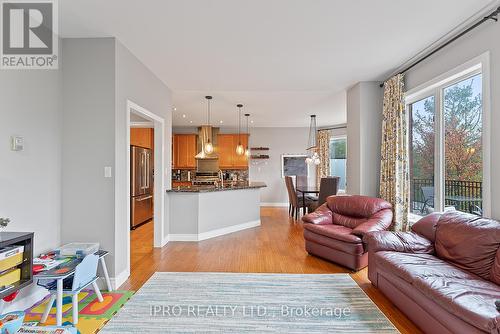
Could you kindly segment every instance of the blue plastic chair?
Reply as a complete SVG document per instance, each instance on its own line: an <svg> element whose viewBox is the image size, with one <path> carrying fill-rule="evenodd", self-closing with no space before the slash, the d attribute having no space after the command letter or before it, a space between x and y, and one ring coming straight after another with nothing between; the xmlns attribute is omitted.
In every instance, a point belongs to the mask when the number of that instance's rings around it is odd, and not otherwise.
<svg viewBox="0 0 500 334"><path fill-rule="evenodd" d="M85 288L90 285L92 285L99 301L102 302L103 298L97 284L97 272L99 257L93 254L90 254L85 257L80 264L76 266L73 278L71 289L63 289L63 294L71 295L72 299L73 319L73 324L78 324L78 294ZM45 323L47 319L53 304L56 298L57 290L54 288L50 288L49 291L51 295L50 299L42 316L41 323Z"/></svg>

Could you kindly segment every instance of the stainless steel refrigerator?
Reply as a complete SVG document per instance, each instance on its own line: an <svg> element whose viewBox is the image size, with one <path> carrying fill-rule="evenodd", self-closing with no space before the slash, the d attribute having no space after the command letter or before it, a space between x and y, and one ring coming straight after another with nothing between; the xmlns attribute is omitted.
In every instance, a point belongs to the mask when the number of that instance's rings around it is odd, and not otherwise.
<svg viewBox="0 0 500 334"><path fill-rule="evenodd" d="M153 164L153 155L152 150L136 146L131 146L131 220L130 224L132 229L136 228L137 226L146 222L153 218Z"/></svg>

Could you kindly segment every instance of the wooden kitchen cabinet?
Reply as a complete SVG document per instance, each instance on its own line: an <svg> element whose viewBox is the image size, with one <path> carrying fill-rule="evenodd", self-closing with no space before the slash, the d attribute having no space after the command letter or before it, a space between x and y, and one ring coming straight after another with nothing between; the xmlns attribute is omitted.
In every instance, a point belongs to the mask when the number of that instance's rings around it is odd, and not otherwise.
<svg viewBox="0 0 500 334"><path fill-rule="evenodd" d="M173 134L173 146L172 153L173 169L192 169L196 168L196 164L195 155L197 154L196 149L196 134Z"/></svg>
<svg viewBox="0 0 500 334"><path fill-rule="evenodd" d="M131 131L130 136L130 144L136 146L145 147L143 148L153 149L154 147L154 129L150 128L131 128L130 131Z"/></svg>
<svg viewBox="0 0 500 334"><path fill-rule="evenodd" d="M219 134L217 138L217 144L216 148L219 159L219 167L222 169L232 168L234 163L233 144L233 134Z"/></svg>
<svg viewBox="0 0 500 334"><path fill-rule="evenodd" d="M217 140L217 151L219 158L219 165L221 169L248 169L248 159L246 155L238 156L236 153L236 148L238 144L239 140L238 134L219 134ZM245 149L248 145L248 134L241 134L241 143Z"/></svg>

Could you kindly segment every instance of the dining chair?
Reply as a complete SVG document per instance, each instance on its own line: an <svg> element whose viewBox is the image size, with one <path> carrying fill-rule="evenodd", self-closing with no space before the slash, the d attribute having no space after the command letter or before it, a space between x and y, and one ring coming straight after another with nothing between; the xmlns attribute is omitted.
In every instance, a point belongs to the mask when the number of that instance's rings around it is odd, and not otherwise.
<svg viewBox="0 0 500 334"><path fill-rule="evenodd" d="M308 212L312 212L316 210L320 206L325 203L327 198L330 196L336 195L338 191L338 187L340 179L340 177L334 176L325 177L320 179L320 189L317 201L311 201L308 207Z"/></svg>
<svg viewBox="0 0 500 334"><path fill-rule="evenodd" d="M289 196L289 201L290 205L289 207L291 212L291 216L295 218L296 219L298 219L300 208L301 208L302 198L297 195L297 192L293 182L293 178L290 176L285 176L285 181L287 188L287 189ZM311 200L307 197L305 199L306 203L306 207L310 204Z"/></svg>
<svg viewBox="0 0 500 334"><path fill-rule="evenodd" d="M291 184L293 187L293 181L291 177L289 176L285 176L285 185L287 190L289 206L289 212L288 210L289 216L293 216L292 212L292 208L293 198Z"/></svg>
<svg viewBox="0 0 500 334"><path fill-rule="evenodd" d="M421 209L421 213L424 213L426 209L429 211L434 211L434 187L432 186L422 186L421 189L423 200L424 202Z"/></svg>

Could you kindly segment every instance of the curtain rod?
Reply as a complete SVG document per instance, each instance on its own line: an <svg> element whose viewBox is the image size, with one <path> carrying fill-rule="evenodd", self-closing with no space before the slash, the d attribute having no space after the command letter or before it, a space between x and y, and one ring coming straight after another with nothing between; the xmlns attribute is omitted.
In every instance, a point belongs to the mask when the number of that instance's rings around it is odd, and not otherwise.
<svg viewBox="0 0 500 334"><path fill-rule="evenodd" d="M429 53L414 62L402 70L396 74L402 74L406 72L430 57L455 41L460 38L489 20L494 20L492 21L498 22L498 16L500 13L500 6L497 9L487 16L484 17L480 20L468 28L459 33L435 49ZM384 87L384 83L380 83L380 87Z"/></svg>
<svg viewBox="0 0 500 334"><path fill-rule="evenodd" d="M343 126L325 127L327 128L319 128L318 131L323 130L329 130L344 129L348 127L345 125L341 125Z"/></svg>

